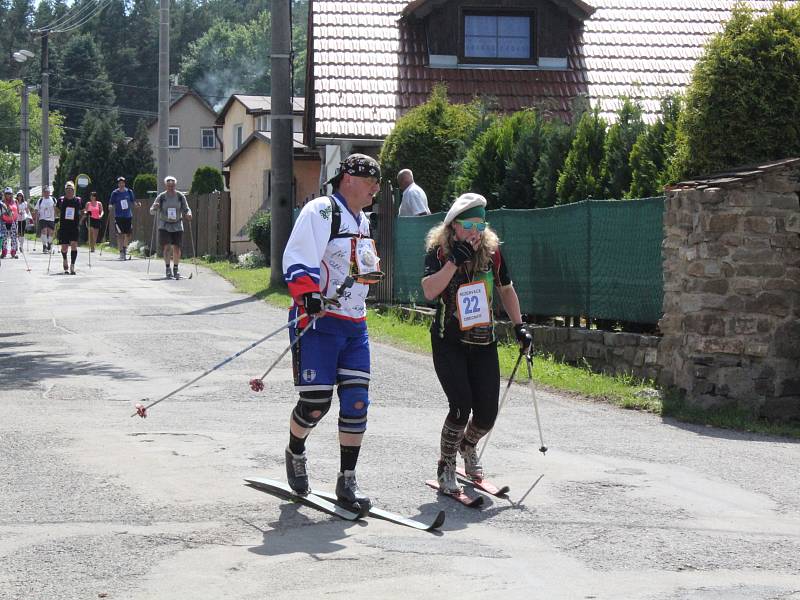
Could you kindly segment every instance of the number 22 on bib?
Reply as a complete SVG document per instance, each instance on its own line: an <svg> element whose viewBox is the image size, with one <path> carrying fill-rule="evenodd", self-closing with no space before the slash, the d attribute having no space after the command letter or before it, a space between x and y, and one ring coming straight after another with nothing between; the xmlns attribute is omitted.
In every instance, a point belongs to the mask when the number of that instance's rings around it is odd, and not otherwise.
<svg viewBox="0 0 800 600"><path fill-rule="evenodd" d="M457 294L457 300L458 318L461 330L467 330L474 327L491 325L491 318L487 287L485 281L479 281L461 285L458 289Z"/></svg>

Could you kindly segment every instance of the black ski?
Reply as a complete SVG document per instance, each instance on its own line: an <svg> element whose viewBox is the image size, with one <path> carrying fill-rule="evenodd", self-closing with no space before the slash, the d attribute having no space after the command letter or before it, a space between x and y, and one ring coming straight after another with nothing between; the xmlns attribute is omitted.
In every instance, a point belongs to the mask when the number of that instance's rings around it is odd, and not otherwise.
<svg viewBox="0 0 800 600"><path fill-rule="evenodd" d="M507 485L498 488L495 484L485 479L477 479L470 477L463 469L458 468L456 472L459 480L465 483L467 483L491 495L498 497L506 497L511 488Z"/></svg>
<svg viewBox="0 0 800 600"><path fill-rule="evenodd" d="M437 481L433 480L426 480L425 483L430 487L439 491L443 495L450 497L468 507L473 508L477 508L481 507L484 501L484 497L479 495L473 497L468 495L462 491L457 494L446 492L441 489Z"/></svg>
<svg viewBox="0 0 800 600"><path fill-rule="evenodd" d="M440 511L430 525L380 508L372 507L368 512L369 516L378 518L419 530L426 531L433 531L439 529L444 523L446 515L444 511ZM336 502L336 495L328 492L321 492L317 491L315 494L329 500Z"/></svg>
<svg viewBox="0 0 800 600"><path fill-rule="evenodd" d="M304 496L296 493L290 488L288 484L283 482L260 477L244 478L250 487L296 502L303 504L341 518L347 520L353 521L363 518L359 514L343 508L338 505L315 493L310 493Z"/></svg>

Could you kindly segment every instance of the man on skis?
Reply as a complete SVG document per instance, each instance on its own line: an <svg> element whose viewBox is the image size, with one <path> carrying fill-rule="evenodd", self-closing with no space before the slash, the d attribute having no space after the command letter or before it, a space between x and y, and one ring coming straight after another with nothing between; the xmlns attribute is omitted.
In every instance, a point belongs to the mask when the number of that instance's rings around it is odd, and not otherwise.
<svg viewBox="0 0 800 600"><path fill-rule="evenodd" d="M352 154L340 163L335 176L327 182L333 186L333 195L317 198L306 204L298 216L283 256L284 277L294 301L289 318L305 315L298 329L290 328L290 339L294 341L300 330L311 322L311 328L293 348L293 373L299 400L291 415L289 441L285 454L288 483L296 493L303 495L309 493L309 480L306 468L306 438L330 408L335 385L339 401L340 470L337 477L336 494L340 503L362 511L370 509L371 501L358 487L355 471L363 436L366 429L369 402L370 360L365 301L370 283L375 283L379 276L377 253L363 209L371 204L379 190L380 170L377 160L362 154ZM356 282L333 303L325 303L348 276L353 276Z"/></svg>

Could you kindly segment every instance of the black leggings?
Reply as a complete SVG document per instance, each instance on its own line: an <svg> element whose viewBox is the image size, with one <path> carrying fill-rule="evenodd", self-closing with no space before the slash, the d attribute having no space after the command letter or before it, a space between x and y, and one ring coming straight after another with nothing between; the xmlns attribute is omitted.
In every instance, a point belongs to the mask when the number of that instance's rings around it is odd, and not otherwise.
<svg viewBox="0 0 800 600"><path fill-rule="evenodd" d="M488 430L493 427L498 409L500 374L496 343L484 346L463 344L458 341L441 340L435 333L431 335L434 367L439 380L447 397L450 408L447 419L455 425L466 426L472 410L474 423L481 428Z"/></svg>

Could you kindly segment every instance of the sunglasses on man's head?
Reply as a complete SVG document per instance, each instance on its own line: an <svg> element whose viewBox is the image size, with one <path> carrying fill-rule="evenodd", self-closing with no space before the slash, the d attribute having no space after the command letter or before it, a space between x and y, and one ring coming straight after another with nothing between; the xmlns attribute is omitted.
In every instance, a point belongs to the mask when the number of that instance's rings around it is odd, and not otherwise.
<svg viewBox="0 0 800 600"><path fill-rule="evenodd" d="M457 223L461 225L465 230L470 230L474 227L477 231L481 232L485 230L488 225L488 222L476 222L465 220L457 220Z"/></svg>

